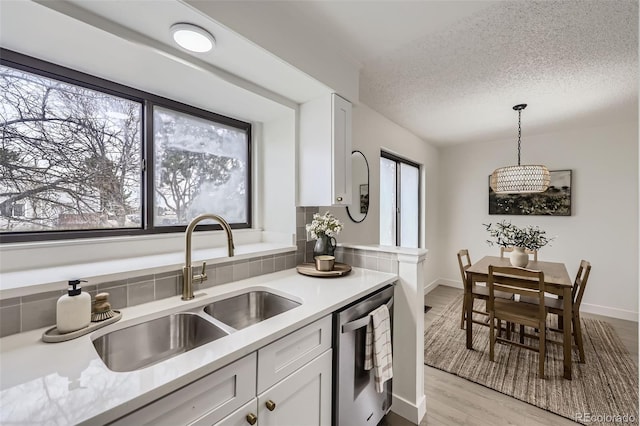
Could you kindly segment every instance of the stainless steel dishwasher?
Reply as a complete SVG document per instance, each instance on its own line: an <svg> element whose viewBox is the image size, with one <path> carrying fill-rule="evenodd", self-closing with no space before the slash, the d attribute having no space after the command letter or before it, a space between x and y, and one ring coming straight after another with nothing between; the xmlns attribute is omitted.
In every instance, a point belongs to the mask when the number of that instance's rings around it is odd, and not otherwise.
<svg viewBox="0 0 640 426"><path fill-rule="evenodd" d="M374 371L364 369L364 354L366 330L366 326L369 322L369 313L383 304L389 308L391 323L391 327L393 331L393 295L394 287L391 285L349 305L334 314L334 335L333 418L333 426L344 426L377 425L391 407L392 389L392 379L386 382L382 393L377 393L375 388Z"/></svg>

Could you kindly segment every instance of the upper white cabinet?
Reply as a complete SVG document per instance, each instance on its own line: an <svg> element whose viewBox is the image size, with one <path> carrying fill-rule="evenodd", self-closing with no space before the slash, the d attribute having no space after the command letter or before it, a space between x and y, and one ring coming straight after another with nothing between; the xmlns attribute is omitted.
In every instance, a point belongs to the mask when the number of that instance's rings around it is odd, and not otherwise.
<svg viewBox="0 0 640 426"><path fill-rule="evenodd" d="M336 94L331 94L302 104L300 108L299 169L298 173L299 183L298 206L345 206L350 204L352 196L351 183L352 120L352 104Z"/></svg>

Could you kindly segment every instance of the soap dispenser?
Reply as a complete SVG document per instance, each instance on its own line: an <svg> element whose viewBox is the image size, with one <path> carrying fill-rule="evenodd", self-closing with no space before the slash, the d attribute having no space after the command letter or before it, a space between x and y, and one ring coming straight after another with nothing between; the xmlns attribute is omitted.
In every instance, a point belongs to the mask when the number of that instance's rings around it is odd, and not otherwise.
<svg viewBox="0 0 640 426"><path fill-rule="evenodd" d="M62 334L68 333L79 330L88 326L91 320L91 298L89 294L82 292L80 283L87 281L75 280L68 281L68 294L60 297L57 302L56 323L58 332Z"/></svg>

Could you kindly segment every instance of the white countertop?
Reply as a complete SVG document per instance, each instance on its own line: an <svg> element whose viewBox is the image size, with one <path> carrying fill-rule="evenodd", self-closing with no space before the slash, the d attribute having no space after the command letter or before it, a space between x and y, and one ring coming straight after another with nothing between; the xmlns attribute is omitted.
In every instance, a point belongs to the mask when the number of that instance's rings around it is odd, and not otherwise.
<svg viewBox="0 0 640 426"><path fill-rule="evenodd" d="M317 278L300 275L293 269L256 277L210 288L197 292L195 300L184 302L178 296L122 309L123 318L119 322L68 342L56 343L43 343L41 337L46 328L0 338L0 424L46 424L65 425L81 423L102 424L112 421L292 332L396 280L397 275L358 268L354 268L348 276L337 278ZM93 347L91 336L103 335L105 331L117 329L172 313L191 309L250 290L263 289L303 302L301 306L155 365L136 371L121 373L108 370Z"/></svg>

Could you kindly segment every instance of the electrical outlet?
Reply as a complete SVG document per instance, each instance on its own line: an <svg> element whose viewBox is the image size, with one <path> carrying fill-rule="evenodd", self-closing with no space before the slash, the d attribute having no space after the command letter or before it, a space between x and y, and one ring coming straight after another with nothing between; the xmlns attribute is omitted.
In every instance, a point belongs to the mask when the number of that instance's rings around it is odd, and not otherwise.
<svg viewBox="0 0 640 426"><path fill-rule="evenodd" d="M311 233L310 231L306 231L306 240L307 242L312 241L316 240L313 237L312 239Z"/></svg>

